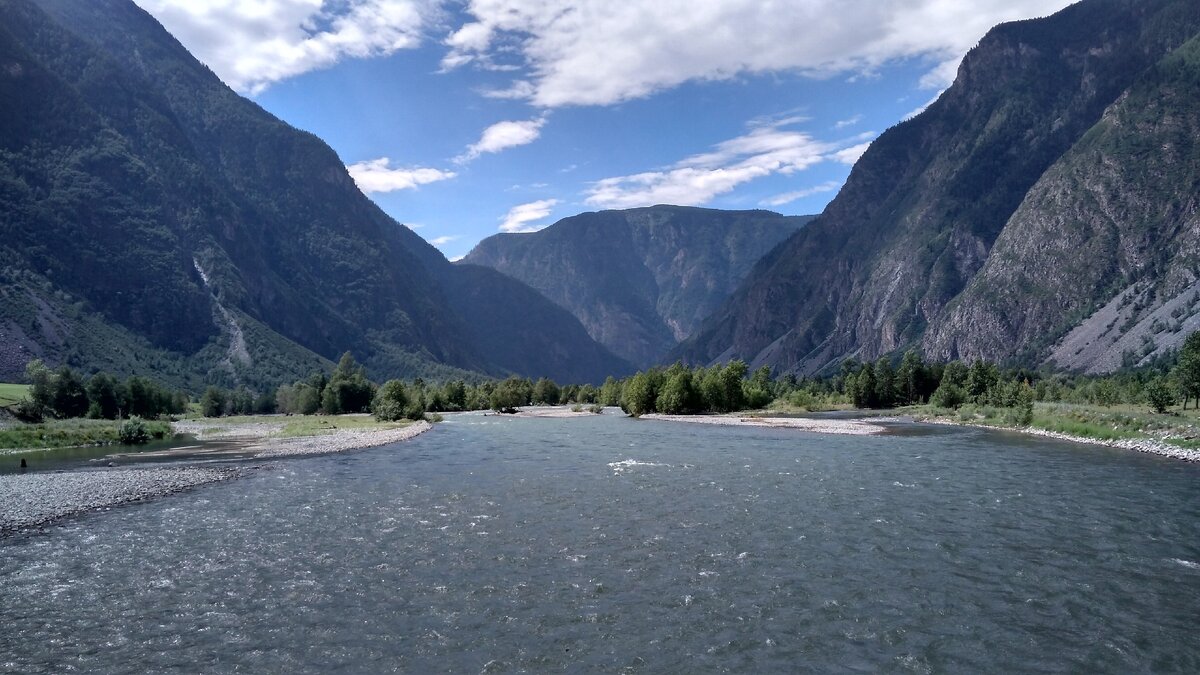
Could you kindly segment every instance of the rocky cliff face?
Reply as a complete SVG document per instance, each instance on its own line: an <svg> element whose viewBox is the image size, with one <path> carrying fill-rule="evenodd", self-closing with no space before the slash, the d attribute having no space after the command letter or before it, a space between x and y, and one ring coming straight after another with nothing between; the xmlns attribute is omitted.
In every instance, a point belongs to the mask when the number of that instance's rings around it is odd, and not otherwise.
<svg viewBox="0 0 1200 675"><path fill-rule="evenodd" d="M676 354L696 363L738 357L779 369L812 374L850 357L869 358L919 345L940 358L984 356L1033 363L1048 355L1047 345L1120 290L1111 271L1122 265L1142 268L1150 263L1115 262L1109 254L1186 231L1187 205L1178 204L1152 232L1111 245L1094 238L1085 245L1073 243L1070 228L1090 229L1079 209L1064 205L1067 199L1090 200L1076 185L1104 179L1076 162L1073 172L1062 164L1103 133L1095 130L1161 61L1200 31L1200 5L1178 0L1086 0L1048 18L998 26L966 57L954 85L922 114L891 129L876 140L855 167L844 188L821 216L765 258L746 282ZM1033 279L1050 278L1052 288L1079 288L1062 318L1034 320L1056 301L1036 303ZM1154 171L1135 149L1120 149L1118 162L1136 164L1149 175ZM1166 189L1168 200L1189 201L1181 182ZM1147 130L1120 127L1118 137L1135 137ZM1169 292L1183 288L1188 275L1178 272ZM1030 251L1047 254L1043 260L1023 256ZM1050 264L1053 249L1064 254ZM1157 204L1162 197L1141 196ZM1144 215L1160 207L1147 204Z"/></svg>
<svg viewBox="0 0 1200 675"><path fill-rule="evenodd" d="M758 259L808 221L809 217L786 217L767 211L723 211L688 207L658 206L647 208L589 213L567 218L536 233L495 235L483 241L463 259L463 263L487 266L525 282L576 316L594 339L626 359L642 367L656 363L732 293Z"/></svg>
<svg viewBox="0 0 1200 675"><path fill-rule="evenodd" d="M1200 329L1200 79L1200 38L1193 39L1149 70L1107 110L1100 122L1038 180L1007 224L982 269L925 336L926 351L938 357L962 353L1009 359L1020 344L1022 361L1036 361L1048 357L1060 367L1097 372L1141 364L1179 345L1192 330Z"/></svg>
<svg viewBox="0 0 1200 675"><path fill-rule="evenodd" d="M514 371L493 343L475 340L467 319L448 298L463 291L456 269L422 239L390 218L359 192L337 155L316 137L288 126L226 87L147 14L127 0L0 0L0 214L0 260L6 285L0 296L0 327L24 346L4 359L2 376L13 378L27 356L191 380L244 381L266 385L304 374L314 365L350 349L378 376L479 372L502 375ZM552 323L509 327L511 337L573 339L522 362L522 375L600 378L623 364L589 339L575 321L546 304L530 313Z"/></svg>

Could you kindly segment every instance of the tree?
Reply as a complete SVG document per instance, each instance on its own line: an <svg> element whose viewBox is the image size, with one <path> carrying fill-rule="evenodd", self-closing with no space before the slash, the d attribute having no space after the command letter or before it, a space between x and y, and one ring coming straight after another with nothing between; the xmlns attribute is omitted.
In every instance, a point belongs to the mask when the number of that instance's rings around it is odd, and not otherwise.
<svg viewBox="0 0 1200 675"><path fill-rule="evenodd" d="M374 388L367 378L365 368L358 364L350 352L345 352L340 359L338 364L321 394L321 410L328 414L357 413L369 411L374 395Z"/></svg>
<svg viewBox="0 0 1200 675"><path fill-rule="evenodd" d="M755 371L744 384L743 389L744 405L750 409L756 409L763 408L770 404L774 397L771 375L771 368L765 365Z"/></svg>
<svg viewBox="0 0 1200 675"><path fill-rule="evenodd" d="M1183 395L1183 406L1186 411L1189 397L1197 400L1197 406L1200 407L1200 331L1195 331L1187 337L1179 351L1178 361L1173 373Z"/></svg>
<svg viewBox="0 0 1200 675"><path fill-rule="evenodd" d="M543 377L538 380L533 388L531 397L534 404L541 405L555 405L559 403L559 399L562 392L557 384L551 380Z"/></svg>
<svg viewBox="0 0 1200 675"><path fill-rule="evenodd" d="M1176 398L1175 393L1165 380L1161 377L1156 377L1147 384L1145 388L1145 395L1148 403L1155 412L1161 414L1166 412L1170 407L1176 403Z"/></svg>
<svg viewBox="0 0 1200 675"><path fill-rule="evenodd" d="M89 401L82 381L76 372L64 364L58 368L53 378L51 407L58 418L76 418L85 416L89 407Z"/></svg>
<svg viewBox="0 0 1200 675"><path fill-rule="evenodd" d="M95 419L115 419L120 416L122 402L118 394L118 383L112 376L104 372L98 372L90 378L86 386L89 402L88 417Z"/></svg>
<svg viewBox="0 0 1200 675"><path fill-rule="evenodd" d="M652 372L639 372L626 382L621 399L621 408L629 415L636 417L655 412L658 394Z"/></svg>
<svg viewBox="0 0 1200 675"><path fill-rule="evenodd" d="M53 374L41 359L35 359L27 364L25 371L26 379L31 385L28 393L28 397L32 404L32 408L48 412L52 411L53 393Z"/></svg>
<svg viewBox="0 0 1200 675"><path fill-rule="evenodd" d="M976 360L972 365L968 374L965 387L969 400L973 403L980 404L987 403L992 392L999 380L999 374L996 366L982 360Z"/></svg>
<svg viewBox="0 0 1200 675"><path fill-rule="evenodd" d="M926 374L925 364L915 350L909 350L905 354L897 371L895 385L897 403L904 405L912 405L920 402L924 395L923 390L925 386Z"/></svg>
<svg viewBox="0 0 1200 675"><path fill-rule="evenodd" d="M887 357L881 357L876 363L874 368L875 380L874 398L876 407L883 408L890 408L894 406L896 397L895 388L894 373L890 361Z"/></svg>
<svg viewBox="0 0 1200 675"><path fill-rule="evenodd" d="M396 421L404 418L410 403L408 395L404 385L400 380L393 379L388 381L377 391L372 404L372 412L377 420L384 421Z"/></svg>
<svg viewBox="0 0 1200 675"><path fill-rule="evenodd" d="M490 396L490 407L495 411L508 414L515 414L519 406L527 404L522 379L516 376L511 376L495 387Z"/></svg>
<svg viewBox="0 0 1200 675"><path fill-rule="evenodd" d="M677 364L668 370L656 400L655 406L658 412L675 415L695 413L698 407L699 398L693 383L693 377L691 371Z"/></svg>
<svg viewBox="0 0 1200 675"><path fill-rule="evenodd" d="M200 400L201 413L206 417L222 417L225 413L226 401L227 397L225 391L215 386L210 386L205 391Z"/></svg>
<svg viewBox="0 0 1200 675"><path fill-rule="evenodd" d="M599 403L608 406L615 406L620 405L622 391L620 383L612 376L608 376L600 389L599 398Z"/></svg>

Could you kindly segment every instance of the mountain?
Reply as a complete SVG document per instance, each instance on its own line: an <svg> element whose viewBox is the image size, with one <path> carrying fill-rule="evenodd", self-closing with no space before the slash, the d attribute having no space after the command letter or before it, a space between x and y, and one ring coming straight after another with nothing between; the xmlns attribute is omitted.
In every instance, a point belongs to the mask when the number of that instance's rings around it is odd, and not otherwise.
<svg viewBox="0 0 1200 675"><path fill-rule="evenodd" d="M487 293L473 293L468 284L479 276L450 265L441 254L362 195L334 151L312 134L294 129L230 90L146 13L127 0L0 0L0 332L0 377L13 378L29 358L148 374L191 386L207 381L268 385L300 376L351 349L376 377L521 374L575 381L596 380L629 366L591 340L574 319L513 281L493 279ZM547 347L529 358L513 359L509 345L478 337L491 331L472 325L476 299L485 298L490 312L537 319L504 326L504 338Z"/></svg>
<svg viewBox="0 0 1200 675"><path fill-rule="evenodd" d="M1196 245L1196 78L1195 37L1200 29L1200 4L1187 0L1084 0L1050 17L997 26L964 59L954 84L923 113L881 134L855 166L844 188L817 219L764 258L734 295L674 355L696 363L739 357L783 371L814 373L830 369L846 358L872 359L916 346L934 358L986 358L1029 365L1051 361L1065 367L1102 371L1155 356L1182 339L1183 327L1198 324Z"/></svg>
<svg viewBox="0 0 1200 675"><path fill-rule="evenodd" d="M787 217L768 211L731 211L671 206L595 212L569 217L535 233L498 234L481 241L461 262L490 267L530 285L578 318L591 336L617 354L642 368L658 362L729 296L763 255L803 226L812 217Z"/></svg>

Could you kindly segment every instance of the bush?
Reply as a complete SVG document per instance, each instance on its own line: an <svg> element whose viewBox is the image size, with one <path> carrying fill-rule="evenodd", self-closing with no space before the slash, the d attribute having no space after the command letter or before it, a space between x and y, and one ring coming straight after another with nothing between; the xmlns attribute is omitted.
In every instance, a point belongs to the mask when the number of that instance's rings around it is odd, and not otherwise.
<svg viewBox="0 0 1200 675"><path fill-rule="evenodd" d="M372 411L376 419L380 421L397 421L405 417L410 401L403 383L399 380L392 379L386 382L377 392L372 403Z"/></svg>
<svg viewBox="0 0 1200 675"><path fill-rule="evenodd" d="M1146 385L1145 392L1147 400L1154 412L1161 414L1166 412L1172 406L1176 404L1176 397L1170 386L1160 377L1151 381Z"/></svg>
<svg viewBox="0 0 1200 675"><path fill-rule="evenodd" d="M144 421L140 418L135 416L123 421L118 428L118 438L120 442L126 445L140 445L149 442L151 435Z"/></svg>
<svg viewBox="0 0 1200 675"><path fill-rule="evenodd" d="M948 381L944 381L933 394L930 400L931 404L937 407L952 409L958 408L966 402L967 392L961 387Z"/></svg>
<svg viewBox="0 0 1200 675"><path fill-rule="evenodd" d="M603 414L605 406L599 403L594 404L587 409L593 414Z"/></svg>

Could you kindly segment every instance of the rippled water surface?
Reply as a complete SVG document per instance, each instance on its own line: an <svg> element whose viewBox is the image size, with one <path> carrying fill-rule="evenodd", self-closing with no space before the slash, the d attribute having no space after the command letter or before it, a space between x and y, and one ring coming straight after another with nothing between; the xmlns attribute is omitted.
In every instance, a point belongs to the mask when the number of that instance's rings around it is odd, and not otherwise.
<svg viewBox="0 0 1200 675"><path fill-rule="evenodd" d="M73 519L42 534L0 541L0 672L508 672L512 671L745 672L1200 672L1200 467L1153 456L975 430L910 427L882 437L835 437L784 430L713 427L602 416L582 419L506 419L466 414L409 443L343 455L275 462L241 480Z"/></svg>

